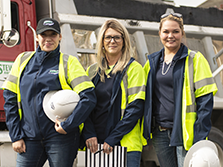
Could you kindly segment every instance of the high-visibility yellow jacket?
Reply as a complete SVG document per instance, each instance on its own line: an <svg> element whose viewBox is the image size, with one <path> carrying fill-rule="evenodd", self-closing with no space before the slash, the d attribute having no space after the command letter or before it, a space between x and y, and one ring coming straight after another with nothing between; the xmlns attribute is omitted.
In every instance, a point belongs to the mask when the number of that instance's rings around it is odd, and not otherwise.
<svg viewBox="0 0 223 167"><path fill-rule="evenodd" d="M109 109L108 110L108 116L109 120L104 132L107 136L104 142L105 142L112 146L120 142L121 146L127 147L127 152L134 151L142 151L143 145L147 145L147 141L143 137L141 131L141 124L143 112L143 108L145 96L145 78L144 72L140 64L131 58L127 66L121 73L119 72L115 75L115 79L113 85L112 92ZM88 68L87 72L92 81L96 87L100 79L99 74L96 74L97 69L97 63ZM87 139L93 136L97 138L97 134L91 133L85 135ZM86 122L85 122L85 128L89 128L87 126L94 127ZM110 124L109 122L116 122L116 124ZM121 103L119 98L116 97L121 97ZM94 111L91 113L94 114ZM82 131L85 133L85 130Z"/></svg>
<svg viewBox="0 0 223 167"><path fill-rule="evenodd" d="M214 95L217 91L217 87L212 77L212 74L208 62L200 52L195 52L190 50L184 45L183 53L173 68L173 72L174 98L175 112L173 126L171 137L170 145L174 146L183 145L186 150L189 150L193 143L199 140L206 138L210 130L211 126L211 122L210 117L212 110L213 104L211 108L197 108L196 100L210 93ZM152 92L154 85L154 77L156 69L156 65L161 55L162 50L148 56L148 60L145 65L144 69L146 73L147 83L146 97L144 115L145 119L144 126L144 136L151 138L152 118ZM200 129L196 129L196 125L200 125ZM201 114L202 112L206 112L206 114ZM175 122L182 122L179 124ZM200 103L199 106L203 106Z"/></svg>
<svg viewBox="0 0 223 167"><path fill-rule="evenodd" d="M48 91L64 89L72 89L81 96L81 100L70 117L66 121L61 123L63 129L69 133L78 127L86 118L89 115L96 103L96 97L94 91L94 86L76 57L54 51L57 53L47 56L43 56L39 62L39 70L33 69L33 65L40 59L42 52L27 52L21 53L16 59L7 79L3 84L2 88L13 92L17 98L17 105L14 107L10 107L11 104L6 95L5 99L7 104L5 108L6 115L8 119L7 123L12 141L18 140L22 138L39 139L43 137L46 138L57 134L56 133L53 127L54 123L47 118L43 113L42 104L43 97ZM21 92L20 86L25 83L31 85L32 90L37 90L34 92ZM24 69L30 69L29 74L33 79L36 75L36 81L24 80L27 70ZM30 106L29 110L25 107L23 106ZM37 105L29 105L30 102ZM29 97L29 99L25 99L25 97ZM52 62L53 59L56 62ZM23 83L21 83L21 78ZM18 109L18 111L14 110Z"/></svg>

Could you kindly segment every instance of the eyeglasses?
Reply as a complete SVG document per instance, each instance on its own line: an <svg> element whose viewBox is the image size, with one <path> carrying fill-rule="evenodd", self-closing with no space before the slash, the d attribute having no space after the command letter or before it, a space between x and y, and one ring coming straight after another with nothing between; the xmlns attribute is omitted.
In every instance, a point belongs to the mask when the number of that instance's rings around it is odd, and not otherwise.
<svg viewBox="0 0 223 167"><path fill-rule="evenodd" d="M113 36L107 35L109 36L105 36L103 37L104 41L105 42L109 43L113 38L116 43L122 42L123 38L121 35L117 35L112 37Z"/></svg>
<svg viewBox="0 0 223 167"><path fill-rule="evenodd" d="M161 14L161 19L168 17L170 15L180 18L182 18L182 14L178 13L166 13L162 15Z"/></svg>

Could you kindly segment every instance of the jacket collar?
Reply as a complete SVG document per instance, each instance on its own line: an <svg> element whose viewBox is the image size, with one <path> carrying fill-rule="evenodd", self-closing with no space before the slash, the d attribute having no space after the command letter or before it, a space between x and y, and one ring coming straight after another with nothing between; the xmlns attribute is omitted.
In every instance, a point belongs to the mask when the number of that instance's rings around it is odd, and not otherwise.
<svg viewBox="0 0 223 167"><path fill-rule="evenodd" d="M188 48L182 43L181 42L181 46L177 53L177 55L180 50L181 54L182 55L178 55L180 56L179 59L182 59L188 56ZM164 51L164 49L163 47L160 51L152 53L152 54L148 56L148 59L152 60L156 60L160 57L158 56L161 56Z"/></svg>
<svg viewBox="0 0 223 167"><path fill-rule="evenodd" d="M52 57L57 57L59 55L60 45L58 45L58 47L54 50L50 52L46 52L41 50L40 46L38 46L37 50L36 48L36 53L35 54L37 58L38 61L41 62L47 57L49 58Z"/></svg>

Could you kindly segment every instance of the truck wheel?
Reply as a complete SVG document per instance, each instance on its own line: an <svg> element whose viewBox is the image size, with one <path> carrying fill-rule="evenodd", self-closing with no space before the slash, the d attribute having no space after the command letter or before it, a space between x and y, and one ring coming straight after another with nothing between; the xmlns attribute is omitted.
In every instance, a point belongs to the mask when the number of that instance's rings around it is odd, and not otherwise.
<svg viewBox="0 0 223 167"><path fill-rule="evenodd" d="M221 148L223 151L223 132L217 128L216 127L212 127L210 132L208 136L208 139L214 142L215 143L217 143Z"/></svg>

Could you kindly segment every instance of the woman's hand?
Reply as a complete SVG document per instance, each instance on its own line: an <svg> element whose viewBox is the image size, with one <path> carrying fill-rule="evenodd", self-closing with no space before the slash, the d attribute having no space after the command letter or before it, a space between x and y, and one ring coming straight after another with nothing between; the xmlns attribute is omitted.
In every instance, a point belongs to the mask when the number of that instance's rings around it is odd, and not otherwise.
<svg viewBox="0 0 223 167"><path fill-rule="evenodd" d="M57 119L56 118L55 125L55 129L58 133L63 134L67 134L67 133L61 126L61 122Z"/></svg>
<svg viewBox="0 0 223 167"><path fill-rule="evenodd" d="M98 150L98 145L97 138L95 137L93 137L86 140L86 145L88 149L90 149L91 152L94 153Z"/></svg>
<svg viewBox="0 0 223 167"><path fill-rule="evenodd" d="M112 152L113 151L113 147L112 147L108 144L105 142L104 141L103 148L103 152L108 154Z"/></svg>
<svg viewBox="0 0 223 167"><path fill-rule="evenodd" d="M17 141L12 143L12 148L13 146L14 151L20 153L20 154L26 152L26 147L25 143L23 139L21 139Z"/></svg>

